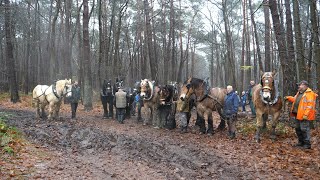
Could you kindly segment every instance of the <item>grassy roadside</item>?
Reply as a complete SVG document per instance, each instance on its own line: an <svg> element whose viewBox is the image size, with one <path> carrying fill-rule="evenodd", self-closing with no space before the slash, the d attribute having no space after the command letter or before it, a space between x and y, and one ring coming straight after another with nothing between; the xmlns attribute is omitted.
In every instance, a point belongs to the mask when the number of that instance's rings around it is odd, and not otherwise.
<svg viewBox="0 0 320 180"><path fill-rule="evenodd" d="M8 126L6 123L6 121L13 115L4 112L0 112L0 151L1 155L14 155L20 150L23 145L21 133L14 127Z"/></svg>

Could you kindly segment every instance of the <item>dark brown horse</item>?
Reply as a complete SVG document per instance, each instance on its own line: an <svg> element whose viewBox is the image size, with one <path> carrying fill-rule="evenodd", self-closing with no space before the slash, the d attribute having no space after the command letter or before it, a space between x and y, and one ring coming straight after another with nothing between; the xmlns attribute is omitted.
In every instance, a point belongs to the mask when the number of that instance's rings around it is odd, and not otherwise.
<svg viewBox="0 0 320 180"><path fill-rule="evenodd" d="M260 136L261 130L263 126L263 115L268 116L269 114L272 115L272 129L271 140L275 140L276 136L275 131L276 125L278 124L278 120L282 110L282 100L279 95L279 92L275 84L274 77L276 74L275 70L274 72L270 72L260 73L262 74L261 79L261 84L259 84L253 87L252 92L252 98L256 111L257 129L256 133L255 138L257 142L260 142Z"/></svg>
<svg viewBox="0 0 320 180"><path fill-rule="evenodd" d="M222 118L222 110L224 103L224 98L226 94L226 89L218 88L214 88L210 89L205 81L200 79L194 78L190 78L182 85L180 96L181 100L188 100L192 94L195 94L196 98L196 105L197 113L202 117L205 119L206 124L209 124L208 121L212 117L212 113L213 111L217 111ZM221 123L224 123L224 120L222 119ZM211 128L213 127L209 127L207 128Z"/></svg>

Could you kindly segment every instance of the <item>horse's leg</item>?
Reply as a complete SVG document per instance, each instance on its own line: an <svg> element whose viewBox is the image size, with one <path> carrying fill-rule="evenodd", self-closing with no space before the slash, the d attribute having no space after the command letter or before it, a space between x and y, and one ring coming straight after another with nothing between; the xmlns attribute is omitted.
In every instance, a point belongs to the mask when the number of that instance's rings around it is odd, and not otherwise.
<svg viewBox="0 0 320 180"><path fill-rule="evenodd" d="M112 120L113 116L113 98L115 97L111 96L109 99L109 103L108 101L109 107L108 112L109 114L108 113L109 118L111 118Z"/></svg>
<svg viewBox="0 0 320 180"><path fill-rule="evenodd" d="M219 124L217 129L220 130L224 130L226 126L226 122L222 112L222 108L217 108L217 110L220 116L220 120L221 120Z"/></svg>
<svg viewBox="0 0 320 180"><path fill-rule="evenodd" d="M55 111L54 117L57 119L59 119L59 113L62 101L58 101L60 102L56 103L55 109L54 113Z"/></svg>
<svg viewBox="0 0 320 180"><path fill-rule="evenodd" d="M36 118L41 118L40 112L40 108L39 101L38 99L36 100L34 100L34 104L36 108Z"/></svg>
<svg viewBox="0 0 320 180"><path fill-rule="evenodd" d="M49 104L49 109L48 120L52 120L53 118L54 104L55 103L51 102Z"/></svg>
<svg viewBox="0 0 320 180"><path fill-rule="evenodd" d="M275 129L278 123L278 122L280 115L280 110L279 112L275 112L273 115L272 120L272 130L271 135L270 137L272 141L275 141L276 137L276 134Z"/></svg>
<svg viewBox="0 0 320 180"><path fill-rule="evenodd" d="M265 130L267 129L267 123L268 117L268 113L265 113L262 115L263 123L262 129Z"/></svg>
<svg viewBox="0 0 320 180"><path fill-rule="evenodd" d="M208 124L207 128L208 126L207 133L209 135L213 135L214 131L213 133L213 123L212 112L208 112L207 115L207 126Z"/></svg>
<svg viewBox="0 0 320 180"><path fill-rule="evenodd" d="M256 133L255 138L257 142L260 142L261 141L260 136L261 130L263 126L263 120L262 118L263 112L262 112L258 109L256 109L256 121L257 119L256 124L257 127L256 128Z"/></svg>
<svg viewBox="0 0 320 180"><path fill-rule="evenodd" d="M143 120L143 125L148 125L148 122L149 124L151 114L149 105L148 103L144 103L144 106L141 108L143 113L142 112L143 118L142 118Z"/></svg>
<svg viewBox="0 0 320 180"><path fill-rule="evenodd" d="M154 124L155 128L160 128L161 126L161 120L159 116L159 108L155 103L153 106L152 117L153 121L152 123Z"/></svg>
<svg viewBox="0 0 320 180"><path fill-rule="evenodd" d="M41 107L41 115L43 119L46 118L45 107L46 106L42 104Z"/></svg>
<svg viewBox="0 0 320 180"><path fill-rule="evenodd" d="M195 125L198 126L199 126L200 130L200 134L205 134L206 130L205 122L204 118L199 114L201 113L197 111L197 116Z"/></svg>

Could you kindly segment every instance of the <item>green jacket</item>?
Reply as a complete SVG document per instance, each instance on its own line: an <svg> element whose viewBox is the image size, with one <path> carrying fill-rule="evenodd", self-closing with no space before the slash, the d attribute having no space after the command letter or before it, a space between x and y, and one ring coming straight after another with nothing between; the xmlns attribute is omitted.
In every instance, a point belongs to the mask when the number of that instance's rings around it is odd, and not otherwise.
<svg viewBox="0 0 320 180"><path fill-rule="evenodd" d="M177 101L177 111L182 112L190 112L189 104L189 100L183 101L180 99Z"/></svg>

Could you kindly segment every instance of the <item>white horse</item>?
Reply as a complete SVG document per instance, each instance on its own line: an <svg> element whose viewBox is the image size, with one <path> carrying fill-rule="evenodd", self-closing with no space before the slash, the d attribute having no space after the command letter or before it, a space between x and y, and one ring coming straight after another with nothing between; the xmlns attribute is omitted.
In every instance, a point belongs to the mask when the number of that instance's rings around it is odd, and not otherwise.
<svg viewBox="0 0 320 180"><path fill-rule="evenodd" d="M45 111L44 111L46 106L49 105L49 112L48 119L51 120L54 118L58 118L58 116L62 99L64 96L69 97L73 94L71 94L72 84L71 79L67 80L67 79L63 80L59 80L55 83L50 86L44 85L38 85L34 88L33 93L33 103L34 105L37 109L36 114L37 118L44 118L45 116ZM40 112L40 106L41 108L41 115Z"/></svg>

